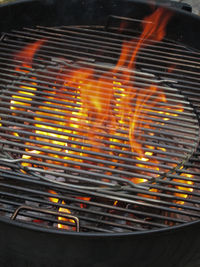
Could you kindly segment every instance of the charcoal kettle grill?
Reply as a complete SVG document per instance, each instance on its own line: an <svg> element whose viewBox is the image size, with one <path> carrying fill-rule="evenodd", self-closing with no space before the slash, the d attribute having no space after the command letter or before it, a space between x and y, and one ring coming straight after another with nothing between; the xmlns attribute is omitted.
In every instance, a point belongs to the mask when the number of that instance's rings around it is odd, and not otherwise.
<svg viewBox="0 0 200 267"><path fill-rule="evenodd" d="M1 6L0 75L0 236L1 243L0 258L0 266L74 266L98 267L103 266L175 266L194 267L200 265L200 234L199 139L199 88L200 40L198 35L200 18L188 12L166 4L161 7L172 15L167 26L165 38L159 42L152 40L141 48L137 56L136 68L132 70L129 85L134 86L138 96L145 97L149 91L149 85L156 86L157 91L148 98L141 113L137 115L137 120L141 122L136 129L135 137L145 156L141 157L138 153L130 148L126 123L131 120L128 112L124 124L115 131L111 128L113 118L119 117L120 100L128 87L124 82L124 77L117 72L113 75L108 75L117 63L125 41L131 48L136 46L142 30L141 23L146 16L152 13L152 6L142 1L77 1L36 0L32 1L19 1ZM84 70L89 72L95 69L94 76L97 80L106 75L106 80L102 83L105 89L101 97L105 104L111 84L114 91L108 123L95 129L90 126L96 115L96 109L90 110L90 119L86 119L82 128L81 95L80 87L91 81L91 76L81 78L81 82L71 78L73 73ZM137 101L133 98L131 104L133 110L137 110ZM95 142L91 141L90 132L93 128ZM35 53L27 61L27 51ZM144 21L144 25L154 22ZM99 84L92 87L98 90ZM183 9L189 8L183 5Z"/></svg>

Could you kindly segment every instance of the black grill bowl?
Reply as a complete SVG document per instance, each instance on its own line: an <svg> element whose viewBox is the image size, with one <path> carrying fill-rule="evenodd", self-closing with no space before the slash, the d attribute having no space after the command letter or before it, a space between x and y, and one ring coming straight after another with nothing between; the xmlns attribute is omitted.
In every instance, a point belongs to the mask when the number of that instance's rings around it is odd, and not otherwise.
<svg viewBox="0 0 200 267"><path fill-rule="evenodd" d="M183 227L175 227L168 230L144 232L137 234L105 234L103 235L67 233L58 233L58 231L40 230L33 227L25 227L17 223L8 223L2 219L0 225L1 226L0 237L1 244L0 261L1 266L7 266L11 267L22 266L41 266L58 267L65 266L82 267L80 266L95 267L126 266L130 267L134 266L143 267L154 266L158 267L162 266L171 267L175 266L182 267L198 267L200 262L199 255L200 251L199 246L199 236L200 228L199 223L192 223L188 224Z"/></svg>
<svg viewBox="0 0 200 267"><path fill-rule="evenodd" d="M152 230L140 232L112 234L77 233L73 233L40 227L31 225L17 221L13 221L0 217L0 266L5 267L107 267L120 267L124 266L131 267L147 267L151 266L158 267L162 266L171 267L196 267L200 266L200 221L191 222L178 226L169 227L159 230ZM109 15L125 17L129 17L140 20L148 14L152 13L152 6L142 1L117 1L95 0L36 0L21 0L0 6L0 30L2 33L38 25L50 27L54 26L83 25L105 25ZM181 10L174 10L174 15L167 28L167 38L191 48L195 51L200 50L200 37L199 33L200 19L196 16ZM170 9L169 5L164 8ZM200 164L197 160L196 165Z"/></svg>

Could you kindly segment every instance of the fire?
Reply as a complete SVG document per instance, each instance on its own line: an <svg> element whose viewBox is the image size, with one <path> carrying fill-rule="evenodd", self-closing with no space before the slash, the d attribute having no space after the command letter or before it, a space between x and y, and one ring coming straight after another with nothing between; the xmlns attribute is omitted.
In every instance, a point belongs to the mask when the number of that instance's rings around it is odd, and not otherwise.
<svg viewBox="0 0 200 267"><path fill-rule="evenodd" d="M35 54L40 48L44 43L46 41L43 39L41 40L39 40L32 44L28 44L24 49L17 54L16 53L15 59L20 61L23 60L23 62L19 68L16 69L19 71L21 71L21 69L20 67L32 68L33 60ZM24 71L22 72L28 72L26 71L22 70Z"/></svg>
<svg viewBox="0 0 200 267"><path fill-rule="evenodd" d="M31 136L24 154L22 166L27 167L31 166L30 160L44 161L39 156L44 155L48 156L47 163L76 168L82 168L77 163L83 162L82 158L92 156L86 151L95 152L106 152L110 157L115 155L112 149L118 149L118 144L123 141L125 145L118 155L119 157L129 150L133 153L132 159L138 162L135 165L140 173L149 173L156 178L160 170L158 160L153 157L155 149L165 152L166 148L160 144L156 146L150 145L142 145L144 132L150 137L154 136L154 132L153 119L160 115L160 125L165 125L170 116L178 116L177 112L183 112L183 108L179 103L176 107L169 105L164 92L152 81L142 89L136 85L136 77L133 71L136 67L137 58L141 48L152 42L160 42L164 37L167 24L172 15L172 11L167 11L163 8L158 8L154 13L144 19L152 23L142 23L143 29L140 38L136 45L134 40L124 42L118 61L112 69L102 74L96 69L79 68L75 67L62 69L55 77L55 86L50 91L46 90L47 95L45 101L40 102L34 117L34 132L35 136ZM11 102L11 109L25 111L31 106L31 101L38 91L36 80L33 76L29 86L21 86ZM37 42L27 45L24 50L15 55L15 59L22 61L21 65L16 68L17 72L26 73L32 70L34 54L44 45L45 40L38 40ZM145 183L148 179L136 178L133 173L133 177L123 177L135 183ZM188 181L173 180L181 184L175 188L183 190L181 183L193 184ZM88 159L84 161L91 165L103 166L102 163L93 162ZM193 190L184 188L185 194L176 194L176 196L187 198L187 191ZM59 211L64 213L71 214L70 209L60 207ZM118 161L113 158L109 166L111 171L106 173L109 175L115 167L111 163ZM51 202L58 203L59 198L49 198ZM72 220L61 217L57 219L61 221L70 221ZM66 97L66 86L72 94ZM58 223L58 228L70 228ZM57 79L63 81L58 89ZM37 145L33 141L37 141L38 150L30 148ZM93 156L98 159L105 159L101 156ZM150 192L158 192L153 187ZM70 110L63 113L63 109ZM90 197L83 200L89 201ZM75 163L67 163L72 160ZM66 205L63 200L61 204ZM142 195L149 198L149 195ZM16 137L18 133L13 133ZM154 171L153 175L150 170Z"/></svg>
<svg viewBox="0 0 200 267"><path fill-rule="evenodd" d="M57 226L59 229L71 230L71 229L75 230L74 227L73 227L59 223ZM74 220L66 218L59 216L58 215L58 220L62 222L63 220L63 222L67 222L74 223ZM66 208L61 207L57 210L61 213L71 214L71 211L70 210ZM50 197L49 196L49 200L54 203L59 203L59 199L58 198ZM56 192L52 190L49 190L49 193L57 195L56 194ZM61 204L65 205L66 204L62 199Z"/></svg>
<svg viewBox="0 0 200 267"><path fill-rule="evenodd" d="M14 56L15 60L22 61L22 62L17 68L16 66L16 71L23 73L28 73L31 71L33 62L33 58L35 54L42 45L44 42L44 40L40 40L32 44L27 45L24 49ZM11 106L11 109L16 110L14 109L22 110L22 111L27 109L30 105L29 103L25 103L22 101L19 100L21 100L31 101L33 96L35 95L35 91L37 91L35 87L38 84L34 82L35 78L33 77L32 76L33 82L30 82L30 86L21 86L19 87L23 90L20 90L17 92L23 96L16 95L12 95L14 99L17 99L20 101L13 100L12 99L11 104L15 105L19 105L23 106L23 107L19 107ZM26 108L24 108L25 105Z"/></svg>
<svg viewBox="0 0 200 267"><path fill-rule="evenodd" d="M195 184L193 182L188 180L174 179L173 181L180 184L175 187L179 190L185 191L185 193L175 193L175 197L176 196L180 197L184 199L188 198L188 196L187 192L193 192L193 188L187 187L184 187L184 183L187 186L187 185L191 185ZM182 173L181 176L185 178L193 178L193 175L185 173ZM177 203L183 205L184 203L184 201L177 201ZM182 187L181 185L182 183Z"/></svg>
<svg viewBox="0 0 200 267"><path fill-rule="evenodd" d="M70 226L62 224L63 221L64 222L69 222L73 224L76 222L72 219L65 218L61 216L58 216L58 220L61 221L61 223L58 223L57 227L60 229L71 230L75 231L76 229L76 227L72 226ZM52 190L47 191L51 194L55 195L55 197L49 197L49 200L54 203L61 203L62 205L66 205L65 201L61 200L58 200L60 199L56 197L57 193L53 190ZM69 209L65 207L59 207L58 210L58 212L66 214L72 214L70 210L71 209ZM86 202L89 202L91 198L89 197L76 197L76 199L82 200ZM83 208L85 208L86 204L82 203L80 203L80 207Z"/></svg>

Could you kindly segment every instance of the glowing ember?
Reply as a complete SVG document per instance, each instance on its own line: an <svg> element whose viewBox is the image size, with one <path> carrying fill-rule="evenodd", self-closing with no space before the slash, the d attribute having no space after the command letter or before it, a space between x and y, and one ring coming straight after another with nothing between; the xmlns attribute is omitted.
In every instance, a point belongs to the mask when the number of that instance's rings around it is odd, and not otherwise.
<svg viewBox="0 0 200 267"><path fill-rule="evenodd" d="M73 227L59 223L58 226L58 228L68 230L74 230L77 228ZM63 220L63 222L67 222L74 223L74 221L75 220L66 218L59 216L58 215L58 220L62 222ZM57 210L61 213L64 213L71 214L71 211L70 210L66 208L61 207ZM50 197L49 199L50 201L55 203L59 203L59 199L57 198ZM56 194L56 192L52 190L49 190L49 193L57 195ZM65 202L63 201L61 201L61 204L65 205Z"/></svg>

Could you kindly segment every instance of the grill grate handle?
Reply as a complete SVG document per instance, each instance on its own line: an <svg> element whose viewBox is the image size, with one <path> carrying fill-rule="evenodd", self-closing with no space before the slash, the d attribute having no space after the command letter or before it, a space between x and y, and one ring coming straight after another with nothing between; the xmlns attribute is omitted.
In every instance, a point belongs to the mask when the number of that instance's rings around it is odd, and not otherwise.
<svg viewBox="0 0 200 267"><path fill-rule="evenodd" d="M74 221L76 226L76 232L80 232L80 226L79 219L75 216L54 211L42 209L28 206L22 205L16 209L11 217L11 220L15 220L21 211L24 210L38 212L42 213L47 214L58 216L68 219L70 219ZM61 222L61 224L64 224L64 222Z"/></svg>

